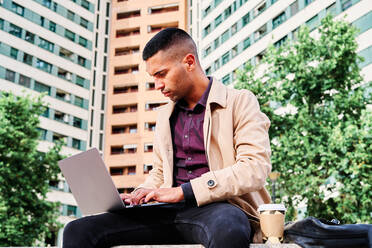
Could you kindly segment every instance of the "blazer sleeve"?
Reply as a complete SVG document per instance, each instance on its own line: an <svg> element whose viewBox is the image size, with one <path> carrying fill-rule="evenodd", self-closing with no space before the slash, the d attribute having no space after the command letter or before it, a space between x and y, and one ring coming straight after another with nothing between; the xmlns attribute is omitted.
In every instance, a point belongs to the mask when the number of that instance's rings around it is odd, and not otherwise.
<svg viewBox="0 0 372 248"><path fill-rule="evenodd" d="M217 201L225 200L251 192L260 190L265 185L266 179L271 169L270 156L271 152L268 131L270 125L270 121L265 114L261 112L257 99L250 91L244 90L239 92L235 99L231 110L233 115L233 133L235 156L235 163L222 169L208 172L197 178L190 180L198 206Z"/></svg>

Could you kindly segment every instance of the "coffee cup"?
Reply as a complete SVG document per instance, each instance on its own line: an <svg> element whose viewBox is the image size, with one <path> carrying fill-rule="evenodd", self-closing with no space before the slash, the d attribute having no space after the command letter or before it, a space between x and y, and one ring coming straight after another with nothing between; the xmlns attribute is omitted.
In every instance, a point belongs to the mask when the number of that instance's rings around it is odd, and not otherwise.
<svg viewBox="0 0 372 248"><path fill-rule="evenodd" d="M263 239L266 240L266 243L278 244L283 240L284 224L285 213L286 209L283 204L263 204L259 206L258 210L260 214L260 224L261 230L263 234Z"/></svg>

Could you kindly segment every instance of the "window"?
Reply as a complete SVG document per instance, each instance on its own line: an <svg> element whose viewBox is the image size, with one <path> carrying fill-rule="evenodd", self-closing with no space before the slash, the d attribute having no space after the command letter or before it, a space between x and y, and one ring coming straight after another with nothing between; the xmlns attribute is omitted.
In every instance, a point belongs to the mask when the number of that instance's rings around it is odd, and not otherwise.
<svg viewBox="0 0 372 248"><path fill-rule="evenodd" d="M231 30L231 35L234 35L237 31L238 30L237 27L237 23L236 23L232 25Z"/></svg>
<svg viewBox="0 0 372 248"><path fill-rule="evenodd" d="M70 81L71 81L72 74L70 74L72 73L68 71L61 68L58 68L57 75L59 77L65 80Z"/></svg>
<svg viewBox="0 0 372 248"><path fill-rule="evenodd" d="M229 17L231 15L232 11L231 10L231 6L230 6L224 10L224 17L225 19Z"/></svg>
<svg viewBox="0 0 372 248"><path fill-rule="evenodd" d="M76 84L82 87L84 87L84 85L85 79L77 75L76 76Z"/></svg>
<svg viewBox="0 0 372 248"><path fill-rule="evenodd" d="M20 74L19 79L19 84L25 87L30 88L31 82L31 78L24 75Z"/></svg>
<svg viewBox="0 0 372 248"><path fill-rule="evenodd" d="M124 167L110 167L110 175L113 176L124 175Z"/></svg>
<svg viewBox="0 0 372 248"><path fill-rule="evenodd" d="M286 16L285 12L283 12L277 16L272 20L272 24L273 28L274 29L284 22L286 21Z"/></svg>
<svg viewBox="0 0 372 248"><path fill-rule="evenodd" d="M243 27L249 23L250 19L250 15L248 12L244 17L243 15L242 22Z"/></svg>
<svg viewBox="0 0 372 248"><path fill-rule="evenodd" d="M220 24L222 23L222 14L221 14L215 18L214 25L216 27Z"/></svg>
<svg viewBox="0 0 372 248"><path fill-rule="evenodd" d="M6 69L5 78L7 80L13 82L15 82L15 72L10 70Z"/></svg>
<svg viewBox="0 0 372 248"><path fill-rule="evenodd" d="M77 139L73 138L72 141L72 147L79 150L81 149L81 141Z"/></svg>
<svg viewBox="0 0 372 248"><path fill-rule="evenodd" d="M31 43L34 43L35 37L36 36L32 33L28 31L26 31L25 40Z"/></svg>
<svg viewBox="0 0 372 248"><path fill-rule="evenodd" d="M0 18L0 29L3 30L4 30L4 20Z"/></svg>
<svg viewBox="0 0 372 248"><path fill-rule="evenodd" d="M82 119L81 119L77 117L73 117L73 126L78 128L82 128Z"/></svg>
<svg viewBox="0 0 372 248"><path fill-rule="evenodd" d="M156 123L154 122L146 122L145 125L145 130L148 131L155 131L156 125Z"/></svg>
<svg viewBox="0 0 372 248"><path fill-rule="evenodd" d="M80 56L78 56L78 64L82 66L86 66L86 59Z"/></svg>
<svg viewBox="0 0 372 248"><path fill-rule="evenodd" d="M278 48L279 47L284 44L287 39L287 36L285 36L279 40L278 41L274 43L274 46Z"/></svg>
<svg viewBox="0 0 372 248"><path fill-rule="evenodd" d="M59 53L59 57L60 56L67 59L71 61L73 61L73 52L70 51L62 47L60 47Z"/></svg>
<svg viewBox="0 0 372 248"><path fill-rule="evenodd" d="M109 17L110 15L110 3L106 3L106 17Z"/></svg>
<svg viewBox="0 0 372 248"><path fill-rule="evenodd" d="M267 25L265 24L259 28L255 33L255 39L256 41L260 39L266 34L267 30Z"/></svg>
<svg viewBox="0 0 372 248"><path fill-rule="evenodd" d="M40 26L42 26L43 27L45 23L45 18L42 16L40 16Z"/></svg>
<svg viewBox="0 0 372 248"><path fill-rule="evenodd" d="M212 49L211 50L211 46L210 46L206 48L205 51L205 56L209 55L210 54Z"/></svg>
<svg viewBox="0 0 372 248"><path fill-rule="evenodd" d="M130 93L134 92L138 92L138 85L133 85L129 86L114 86L113 93L114 94ZM150 82L146 83L146 90L148 90L155 89L155 84L153 83L148 83ZM151 85L152 84L154 85Z"/></svg>
<svg viewBox="0 0 372 248"><path fill-rule="evenodd" d="M88 21L85 19L81 17L80 18L80 25L85 28L88 28Z"/></svg>
<svg viewBox="0 0 372 248"><path fill-rule="evenodd" d="M214 61L214 70L218 70L220 68L220 64L219 59L218 59Z"/></svg>
<svg viewBox="0 0 372 248"><path fill-rule="evenodd" d="M230 83L230 74L225 75L222 79L222 83L226 85Z"/></svg>
<svg viewBox="0 0 372 248"><path fill-rule="evenodd" d="M209 6L204 10L203 11L203 17L207 16L211 11L211 6Z"/></svg>
<svg viewBox="0 0 372 248"><path fill-rule="evenodd" d="M136 173L136 167L134 166L129 166L128 169L128 175L135 175Z"/></svg>
<svg viewBox="0 0 372 248"><path fill-rule="evenodd" d="M144 146L144 152L153 152L153 144L149 143L145 143Z"/></svg>
<svg viewBox="0 0 372 248"><path fill-rule="evenodd" d="M76 216L77 214L77 207L75 206L67 205L67 216Z"/></svg>
<svg viewBox="0 0 372 248"><path fill-rule="evenodd" d="M113 155L120 154L124 154L124 147L122 146L112 146L111 149L111 154Z"/></svg>
<svg viewBox="0 0 372 248"><path fill-rule="evenodd" d="M352 0L341 0L341 7L342 11L344 11L353 5Z"/></svg>
<svg viewBox="0 0 372 248"><path fill-rule="evenodd" d="M214 41L214 49L218 48L220 44L219 37L217 37Z"/></svg>
<svg viewBox="0 0 372 248"><path fill-rule="evenodd" d="M13 12L14 12L19 15L24 16L24 7L23 7L20 5L16 3L12 2L12 6L11 7Z"/></svg>
<svg viewBox="0 0 372 248"><path fill-rule="evenodd" d="M33 56L26 53L24 53L23 58L23 62L29 65L32 65Z"/></svg>
<svg viewBox="0 0 372 248"><path fill-rule="evenodd" d="M207 36L211 31L211 25L209 24L208 26L204 28L204 34L202 35Z"/></svg>
<svg viewBox="0 0 372 248"><path fill-rule="evenodd" d="M149 164L144 164L144 174L148 174L151 169L153 168L153 165Z"/></svg>
<svg viewBox="0 0 372 248"><path fill-rule="evenodd" d="M70 94L66 92L59 89L56 89L56 98L63 101L70 102Z"/></svg>
<svg viewBox="0 0 372 248"><path fill-rule="evenodd" d="M57 12L58 5L55 1L53 4L53 11L56 12Z"/></svg>
<svg viewBox="0 0 372 248"><path fill-rule="evenodd" d="M305 6L306 6L313 2L315 0L305 0ZM350 0L350 2L351 2L351 1Z"/></svg>
<svg viewBox="0 0 372 248"><path fill-rule="evenodd" d="M36 66L39 70L40 69L49 73L51 73L52 69L52 65L42 60L38 59L37 60Z"/></svg>
<svg viewBox="0 0 372 248"><path fill-rule="evenodd" d="M108 47L108 38L105 37L104 42L104 53L107 53Z"/></svg>
<svg viewBox="0 0 372 248"><path fill-rule="evenodd" d="M298 13L299 9L299 7L298 0L295 1L295 2L290 5L291 16L293 16Z"/></svg>
<svg viewBox="0 0 372 248"><path fill-rule="evenodd" d="M86 9L89 10L90 6L90 3L86 0L81 0L81 6Z"/></svg>
<svg viewBox="0 0 372 248"><path fill-rule="evenodd" d="M317 27L318 23L318 15L316 15L306 22L307 27L308 26L310 31L311 31Z"/></svg>
<svg viewBox="0 0 372 248"><path fill-rule="evenodd" d="M104 110L105 108L105 94L102 94L101 101L101 110Z"/></svg>
<svg viewBox="0 0 372 248"><path fill-rule="evenodd" d="M222 65L226 64L230 59L230 55L229 52L226 52L222 57Z"/></svg>
<svg viewBox="0 0 372 248"><path fill-rule="evenodd" d="M40 38L40 41L38 46L42 48L51 52L55 51L54 50L54 44L44 39Z"/></svg>
<svg viewBox="0 0 372 248"><path fill-rule="evenodd" d="M244 49L248 48L251 44L250 39L250 37L246 38L243 42L243 49Z"/></svg>
<svg viewBox="0 0 372 248"><path fill-rule="evenodd" d="M87 47L87 39L83 38L84 37L79 36L79 44L85 47Z"/></svg>
<svg viewBox="0 0 372 248"><path fill-rule="evenodd" d="M43 0L42 3L45 7L50 8L51 6L51 0Z"/></svg>
<svg viewBox="0 0 372 248"><path fill-rule="evenodd" d="M266 2L262 4L255 9L255 17L259 15L265 11L266 9Z"/></svg>
<svg viewBox="0 0 372 248"><path fill-rule="evenodd" d="M67 12L67 18L72 21L74 21L75 15L75 13L69 10Z"/></svg>
<svg viewBox="0 0 372 248"><path fill-rule="evenodd" d="M13 24L10 24L10 26L9 33L20 38L22 37L22 28L19 27Z"/></svg>
<svg viewBox="0 0 372 248"><path fill-rule="evenodd" d="M50 87L46 85L36 81L34 86L34 90L39 92L41 93L43 92L47 92L48 95L50 95Z"/></svg>
<svg viewBox="0 0 372 248"><path fill-rule="evenodd" d="M75 95L74 105L81 107L85 106L84 105L84 101L83 98L76 96Z"/></svg>
<svg viewBox="0 0 372 248"><path fill-rule="evenodd" d="M232 58L234 58L238 53L238 46L234 46L236 47L233 47L231 51L232 51Z"/></svg>
<svg viewBox="0 0 372 248"><path fill-rule="evenodd" d="M327 14L329 13L334 16L337 14L336 3L334 3L328 7L327 8L326 10Z"/></svg>
<svg viewBox="0 0 372 248"><path fill-rule="evenodd" d="M18 54L18 49L11 47L10 53L10 57L17 60Z"/></svg>
<svg viewBox="0 0 372 248"><path fill-rule="evenodd" d="M210 75L211 73L211 67L208 67L205 71L206 75Z"/></svg>
<svg viewBox="0 0 372 248"><path fill-rule="evenodd" d="M230 36L229 35L229 30L228 30L224 32L221 37L221 43L223 43L227 40L228 40Z"/></svg>
<svg viewBox="0 0 372 248"><path fill-rule="evenodd" d="M56 23L55 23L51 21L49 23L49 30L53 32L57 31L56 30Z"/></svg>
<svg viewBox="0 0 372 248"><path fill-rule="evenodd" d="M65 29L65 33L64 36L68 39L74 42L75 40L75 33L74 33L71 31L67 29Z"/></svg>

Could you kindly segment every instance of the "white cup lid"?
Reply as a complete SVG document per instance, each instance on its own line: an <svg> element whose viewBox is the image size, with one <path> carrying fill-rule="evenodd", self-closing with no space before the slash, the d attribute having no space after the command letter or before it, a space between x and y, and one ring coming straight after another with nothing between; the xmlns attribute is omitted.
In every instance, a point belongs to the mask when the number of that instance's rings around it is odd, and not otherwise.
<svg viewBox="0 0 372 248"><path fill-rule="evenodd" d="M264 211L271 211L275 210L280 211L286 211L286 209L284 205L285 204L263 204L259 206L258 210L259 212Z"/></svg>

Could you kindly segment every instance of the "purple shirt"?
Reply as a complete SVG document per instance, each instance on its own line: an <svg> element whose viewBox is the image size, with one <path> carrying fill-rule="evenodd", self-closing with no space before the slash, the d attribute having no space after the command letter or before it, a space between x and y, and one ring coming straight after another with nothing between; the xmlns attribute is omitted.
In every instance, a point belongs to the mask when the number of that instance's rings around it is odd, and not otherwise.
<svg viewBox="0 0 372 248"><path fill-rule="evenodd" d="M208 163L205 152L203 129L204 118L207 100L212 83L212 78L210 78L209 85L198 102L193 109L188 108L186 102L182 99L177 102L174 110L170 119L170 124L172 136L174 153L174 185L179 186L209 171Z"/></svg>

